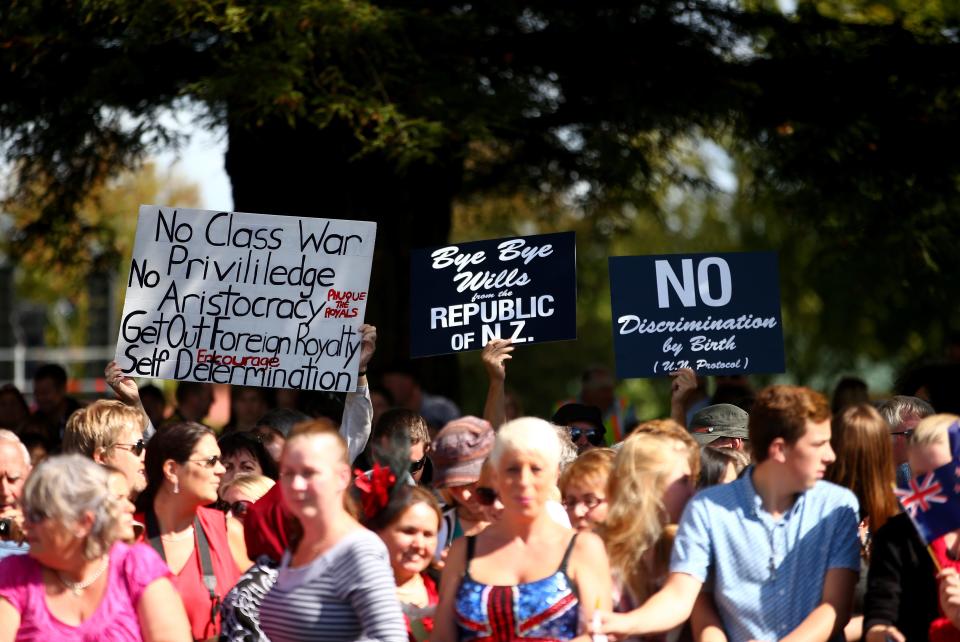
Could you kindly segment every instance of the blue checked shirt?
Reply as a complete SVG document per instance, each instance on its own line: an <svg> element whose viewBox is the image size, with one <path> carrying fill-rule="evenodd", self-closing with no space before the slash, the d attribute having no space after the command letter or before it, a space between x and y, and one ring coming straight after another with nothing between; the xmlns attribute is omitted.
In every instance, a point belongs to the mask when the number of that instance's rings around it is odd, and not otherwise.
<svg viewBox="0 0 960 642"><path fill-rule="evenodd" d="M705 588L712 592L729 641L778 640L789 634L821 603L824 579L828 569L841 568L859 572L858 501L848 489L822 481L799 496L791 509L776 521L764 509L753 485L752 468L737 481L705 489L690 501L683 514L672 553L671 571L688 574L705 583Z"/></svg>

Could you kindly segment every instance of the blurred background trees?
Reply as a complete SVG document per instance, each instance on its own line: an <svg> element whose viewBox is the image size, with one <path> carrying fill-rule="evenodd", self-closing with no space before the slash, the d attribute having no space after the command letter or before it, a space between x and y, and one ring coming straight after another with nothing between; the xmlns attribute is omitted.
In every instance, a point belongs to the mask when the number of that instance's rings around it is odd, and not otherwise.
<svg viewBox="0 0 960 642"><path fill-rule="evenodd" d="M379 360L407 354L408 249L456 240L564 229L577 230L580 339L560 350L550 346L526 346L510 366L520 391L529 391L528 410L537 411L561 395L588 362L613 363L606 258L614 254L765 249L779 251L789 378L825 386L840 372L860 372L887 386L894 369L923 356L938 356L957 321L960 162L956 153L960 96L960 6L950 0L764 1L450 3L446 2L233 1L225 2L90 0L56 3L28 0L0 7L0 141L14 174L5 209L35 212L11 233L13 255L24 261L36 239L48 237L63 270L92 270L89 239L101 238L103 226L81 214L92 190L179 140L159 119L163 112L201 105L199 126L222 125L228 133L227 163L236 210L376 220L381 227L367 318L382 328ZM425 361L429 389L462 396L478 410L477 354ZM660 383L637 381L630 391L654 404ZM135 219L133 207L113 210Z"/></svg>

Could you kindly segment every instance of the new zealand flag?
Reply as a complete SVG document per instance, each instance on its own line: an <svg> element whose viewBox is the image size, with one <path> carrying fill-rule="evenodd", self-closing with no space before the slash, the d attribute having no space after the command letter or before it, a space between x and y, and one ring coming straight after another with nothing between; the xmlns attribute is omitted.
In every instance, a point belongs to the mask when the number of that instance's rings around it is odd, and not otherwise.
<svg viewBox="0 0 960 642"><path fill-rule="evenodd" d="M906 487L896 487L895 492L899 501L912 520L922 539L928 544L947 533L960 528L960 456L960 423L955 423L949 427L951 447L954 455L953 461L940 467L929 473L910 479Z"/></svg>

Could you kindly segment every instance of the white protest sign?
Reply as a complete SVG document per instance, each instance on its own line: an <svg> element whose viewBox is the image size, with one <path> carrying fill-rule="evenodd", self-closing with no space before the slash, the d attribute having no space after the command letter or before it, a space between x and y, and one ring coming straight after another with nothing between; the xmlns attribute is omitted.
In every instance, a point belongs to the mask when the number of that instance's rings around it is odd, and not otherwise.
<svg viewBox="0 0 960 642"><path fill-rule="evenodd" d="M116 359L125 375L267 387L346 391L356 390L361 341L358 329L364 318L377 224L370 222L198 210L141 205L116 354Z"/></svg>

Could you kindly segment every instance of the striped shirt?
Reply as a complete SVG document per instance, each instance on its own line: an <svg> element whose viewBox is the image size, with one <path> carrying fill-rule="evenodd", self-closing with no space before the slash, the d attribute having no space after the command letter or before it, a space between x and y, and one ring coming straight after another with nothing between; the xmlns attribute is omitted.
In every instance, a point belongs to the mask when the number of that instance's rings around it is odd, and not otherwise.
<svg viewBox="0 0 960 642"><path fill-rule="evenodd" d="M290 552L285 553L276 583L263 600L260 610L260 627L272 642L298 641L353 642L360 640L374 642L407 642L408 638L386 547L375 534L364 529L357 529L344 537L328 551L302 567L289 568Z"/></svg>

